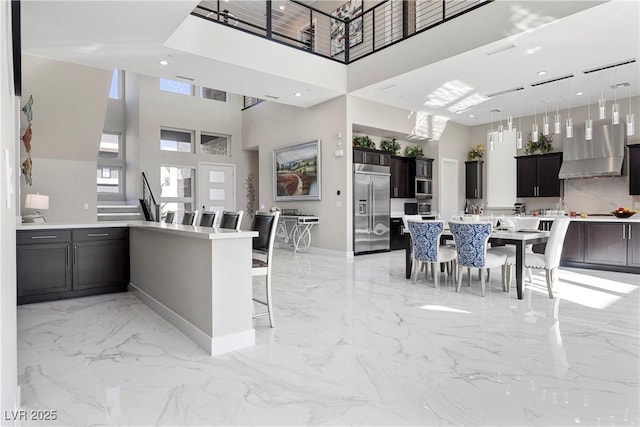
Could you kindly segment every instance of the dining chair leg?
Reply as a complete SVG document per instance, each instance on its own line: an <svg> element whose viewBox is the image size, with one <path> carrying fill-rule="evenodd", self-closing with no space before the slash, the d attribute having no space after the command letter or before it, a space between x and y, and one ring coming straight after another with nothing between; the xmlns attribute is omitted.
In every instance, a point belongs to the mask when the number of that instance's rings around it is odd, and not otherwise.
<svg viewBox="0 0 640 427"><path fill-rule="evenodd" d="M490 274L491 270L489 269L485 269L487 270L486 273L486 280L489 281L490 281Z"/></svg>
<svg viewBox="0 0 640 427"><path fill-rule="evenodd" d="M420 262L416 260L413 260L412 269L411 274L412 282L415 286L416 283L416 279L419 271L418 265Z"/></svg>
<svg viewBox="0 0 640 427"><path fill-rule="evenodd" d="M439 263L432 263L431 266L433 273L434 271L433 276L435 288L439 288L439 278L440 272Z"/></svg>
<svg viewBox="0 0 640 427"><path fill-rule="evenodd" d="M532 270L531 268L527 268L527 276L530 283L533 284L532 275Z"/></svg>
<svg viewBox="0 0 640 427"><path fill-rule="evenodd" d="M266 277L266 300L269 319L271 328L275 328L275 322L273 312L271 293L271 278L269 273Z"/></svg>
<svg viewBox="0 0 640 427"><path fill-rule="evenodd" d="M503 292L507 292L506 282L507 270L508 266L507 264L503 264L501 268L501 278L502 282Z"/></svg>
<svg viewBox="0 0 640 427"><path fill-rule="evenodd" d="M461 266L456 264L456 281L457 285L456 288L456 292L459 292L460 290L461 285L462 281L462 270Z"/></svg>
<svg viewBox="0 0 640 427"><path fill-rule="evenodd" d="M485 295L486 282L485 279L485 269L481 268L479 269L480 273L481 289L481 296L484 297Z"/></svg>
<svg viewBox="0 0 640 427"><path fill-rule="evenodd" d="M471 284L471 268L468 267L467 269L467 273L468 285L470 288Z"/></svg>
<svg viewBox="0 0 640 427"><path fill-rule="evenodd" d="M446 272L447 276L451 276L452 269L450 260L449 262L446 262Z"/></svg>
<svg viewBox="0 0 640 427"><path fill-rule="evenodd" d="M549 297L552 299L554 298L553 291L554 279L555 274L554 269L545 269L546 280Z"/></svg>

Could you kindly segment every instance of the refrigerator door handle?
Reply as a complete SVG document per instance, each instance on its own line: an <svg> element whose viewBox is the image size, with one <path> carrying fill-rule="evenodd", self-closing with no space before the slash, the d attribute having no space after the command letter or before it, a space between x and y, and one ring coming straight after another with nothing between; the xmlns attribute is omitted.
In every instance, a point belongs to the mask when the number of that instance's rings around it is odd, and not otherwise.
<svg viewBox="0 0 640 427"><path fill-rule="evenodd" d="M368 229L370 235L373 230L373 213L372 213L374 205L373 200L373 182L370 182L369 187L369 208L368 225L369 223Z"/></svg>

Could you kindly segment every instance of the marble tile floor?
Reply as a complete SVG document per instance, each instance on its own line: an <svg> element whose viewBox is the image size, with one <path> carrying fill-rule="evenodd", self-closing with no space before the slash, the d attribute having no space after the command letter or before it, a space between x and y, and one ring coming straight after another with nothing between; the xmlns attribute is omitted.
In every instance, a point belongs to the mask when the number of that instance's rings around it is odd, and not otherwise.
<svg viewBox="0 0 640 427"><path fill-rule="evenodd" d="M464 285L457 294L451 280L442 276L439 290L422 277L415 286L404 278L404 252L400 251L355 257L352 261L338 256L277 250L273 276L276 329L269 328L267 317L255 320L257 346L211 358L179 332L127 292L18 307L18 361L23 409L56 410L56 421L23 421L21 425L314 425L621 426L639 424L639 334L640 282L637 275L564 268L560 273L559 299L547 298L543 273L534 274L534 285L527 284L524 300L517 300L514 285L509 295L502 292L499 270L493 273L485 298L481 298L476 273L471 288ZM256 278L256 294L263 289Z"/></svg>

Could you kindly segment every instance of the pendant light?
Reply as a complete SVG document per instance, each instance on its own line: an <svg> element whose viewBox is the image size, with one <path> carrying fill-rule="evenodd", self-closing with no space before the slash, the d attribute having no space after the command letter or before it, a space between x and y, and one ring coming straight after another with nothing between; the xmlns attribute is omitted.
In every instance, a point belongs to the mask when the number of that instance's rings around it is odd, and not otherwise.
<svg viewBox="0 0 640 427"><path fill-rule="evenodd" d="M571 94L571 81L569 80L568 108L568 117L566 120L566 124L565 128L566 138L572 138L573 136L573 123L571 115L571 100L570 102Z"/></svg>
<svg viewBox="0 0 640 427"><path fill-rule="evenodd" d="M549 135L550 133L550 129L548 113L548 99L545 99L545 114L543 118L543 134L545 135ZM548 96L548 86L546 86L546 91Z"/></svg>
<svg viewBox="0 0 640 427"><path fill-rule="evenodd" d="M634 123L635 119L634 114L631 109L632 108L631 99L631 84L630 86L631 78L631 71L632 63L628 63L628 80L629 84L628 89L628 94L629 108L626 117L627 132L627 136L634 136L635 132L635 128Z"/></svg>
<svg viewBox="0 0 640 427"><path fill-rule="evenodd" d="M554 117L554 134L558 135L559 134L561 133L561 117L559 113L559 97L558 95L556 102L556 113Z"/></svg>
<svg viewBox="0 0 640 427"><path fill-rule="evenodd" d="M520 92L519 97L519 120L518 129L516 133L516 147L517 149L521 149L523 148L522 127L521 118L522 120L522 95Z"/></svg>
<svg viewBox="0 0 640 427"><path fill-rule="evenodd" d="M593 122L591 118L590 111L590 92L591 82L590 84L591 77L591 73L589 73L588 76L588 86L587 90L588 98L588 115L587 119L585 123L585 140L588 141L592 140L593 134Z"/></svg>
<svg viewBox="0 0 640 427"><path fill-rule="evenodd" d="M537 85L534 91L534 122L532 126L531 141L534 142L538 142L538 133L537 114Z"/></svg>
<svg viewBox="0 0 640 427"><path fill-rule="evenodd" d="M492 151L494 150L494 143L495 145L494 138L493 129L492 116L493 112L492 101L490 104L490 120L489 139L489 150Z"/></svg>
<svg viewBox="0 0 640 427"><path fill-rule="evenodd" d="M504 139L504 128L502 122L502 109L500 106L500 120L498 128L498 141L499 143L503 143Z"/></svg>
<svg viewBox="0 0 640 427"><path fill-rule="evenodd" d="M513 126L512 107L512 94L510 91L508 99L509 103L509 110L507 118L507 128L509 132L513 132Z"/></svg>
<svg viewBox="0 0 640 427"><path fill-rule="evenodd" d="M620 123L620 112L619 105L617 101L617 84L618 86L617 77L617 67L615 67L614 70L614 101L612 105L612 125L616 125Z"/></svg>
<svg viewBox="0 0 640 427"><path fill-rule="evenodd" d="M603 70L600 71L601 81L601 94L598 102L599 104L599 119L605 119L606 117L606 100L604 96L604 88L605 86L604 81Z"/></svg>

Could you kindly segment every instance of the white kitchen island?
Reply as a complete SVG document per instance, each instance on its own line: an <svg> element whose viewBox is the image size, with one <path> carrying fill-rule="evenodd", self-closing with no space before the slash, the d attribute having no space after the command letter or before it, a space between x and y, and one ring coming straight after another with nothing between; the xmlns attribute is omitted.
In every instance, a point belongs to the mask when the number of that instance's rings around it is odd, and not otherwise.
<svg viewBox="0 0 640 427"><path fill-rule="evenodd" d="M130 281L129 290L148 306L212 355L223 353L254 345L255 339L252 317L253 310L251 278L252 240L259 233L252 231L241 231L148 222L129 225L130 257Z"/></svg>

